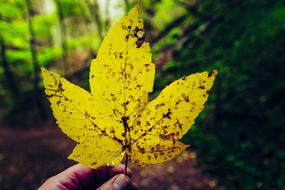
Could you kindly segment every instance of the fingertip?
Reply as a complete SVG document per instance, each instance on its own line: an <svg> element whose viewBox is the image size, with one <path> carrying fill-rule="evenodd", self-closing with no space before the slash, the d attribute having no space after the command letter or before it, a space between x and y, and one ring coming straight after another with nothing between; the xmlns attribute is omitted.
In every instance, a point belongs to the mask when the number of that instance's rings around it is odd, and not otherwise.
<svg viewBox="0 0 285 190"><path fill-rule="evenodd" d="M119 174L113 183L113 188L116 190L122 190L129 186L130 186L131 182L128 176L127 176L123 174Z"/></svg>
<svg viewBox="0 0 285 190"><path fill-rule="evenodd" d="M119 174L117 175L116 175L112 178L99 187L98 189L103 190L117 190L132 189L131 181L129 177L123 174Z"/></svg>
<svg viewBox="0 0 285 190"><path fill-rule="evenodd" d="M114 176L118 174L124 174L125 172L125 165L121 164L117 166L110 169L110 173L113 177ZM131 169L129 168L127 168L127 173L125 174L129 177L131 177L132 173Z"/></svg>

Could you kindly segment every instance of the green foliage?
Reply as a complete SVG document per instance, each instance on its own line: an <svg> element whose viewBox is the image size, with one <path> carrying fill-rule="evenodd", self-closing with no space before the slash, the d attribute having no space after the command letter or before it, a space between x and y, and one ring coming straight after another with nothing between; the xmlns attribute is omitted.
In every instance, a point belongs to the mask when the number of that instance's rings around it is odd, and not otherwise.
<svg viewBox="0 0 285 190"><path fill-rule="evenodd" d="M219 68L218 80L215 85L215 93L208 103L207 121L198 120L197 126L192 129L184 138L186 142L191 143L197 151L200 162L207 166L204 168L219 179L221 183L229 189L284 189L285 176L283 172L285 168L285 156L283 148L285 136L283 111L285 107L283 96L285 92L284 74L285 68L281 65L285 64L284 45L285 41L283 37L285 29L284 23L285 17L285 2L249 1L244 1L233 3L207 1L200 4L199 9L204 14L212 13L220 19L204 32L197 32L193 34L191 42L184 43L182 47L175 51L175 57L160 75L162 82L158 87L163 86L166 75L171 72L175 75L183 75L188 72L192 73L205 69Z"/></svg>
<svg viewBox="0 0 285 190"><path fill-rule="evenodd" d="M31 7L32 11L31 19L32 25L35 35L35 42L30 42L30 32L27 20L28 6L25 0L9 0L7 1L1 0L0 3L1 8L0 13L0 38L3 44L4 52L8 68L12 74L15 81L19 81L14 88L19 89L20 94L17 94L17 101L10 97L15 92L11 92L9 80L6 75L5 69L1 70L0 80L1 82L1 101L0 105L5 107L4 114L11 118L15 109L21 112L18 106L22 106L22 103L27 102L26 98L31 96L34 90L32 85L34 78L34 66L32 60L32 56L30 47L31 43L35 44L34 48L37 55L36 59L39 65L52 67L63 72L62 56L63 52L61 44L60 27L60 20L61 18L66 28L65 36L68 54L68 67L79 67L76 65L83 65L82 61L88 60L89 54L95 54L101 40L97 38L97 33L95 33L96 24L85 16L91 13L85 1L63 0L55 1L46 1L40 0L32 1ZM63 18L58 17L57 6L56 2L59 2L63 9ZM80 59L73 60L72 54L81 56ZM70 68L71 72L76 69ZM2 65L2 56L0 64ZM89 63L83 63L86 65ZM2 117L4 115L0 113Z"/></svg>
<svg viewBox="0 0 285 190"><path fill-rule="evenodd" d="M254 0L210 1L166 0L158 1L140 0L145 23L147 39L151 41L153 52L153 58L158 67L156 79L154 97L165 86L179 77L206 70L220 69L218 78L206 107L207 111L199 117L196 124L183 139L194 147L198 154L198 159L204 169L212 174L223 185L229 190L242 189L248 190L257 189L284 189L285 154L284 149L285 142L284 119L285 102L283 98L285 94L284 70L285 56L284 52L285 14L285 1ZM101 40L98 36L98 24L92 11L87 2L94 6L94 0L81 1L77 0L59 0L63 9L63 21L59 17L55 1L48 1L50 6L43 6L43 0L32 1L35 13L32 17L33 26L35 30L37 52L39 65L49 67L66 75L74 81L83 81L83 86L88 88L88 70L84 69L95 55ZM13 97L5 76L4 67L0 66L0 116L11 118L22 126L26 118L17 114L27 112L33 105L28 108L24 103L32 99L34 71L29 42L29 29L26 21L27 7L24 0L0 0L0 36L4 43L7 61L14 76L20 92L17 99ZM108 10L103 5L99 4L99 13L103 36L110 23L118 18L113 17L123 12L136 1L129 1L129 5L125 7L123 1L109 6L116 7ZM65 24L66 30L68 65L69 72L64 71L62 61L63 50L61 42L60 21ZM15 120L15 115L21 120Z"/></svg>

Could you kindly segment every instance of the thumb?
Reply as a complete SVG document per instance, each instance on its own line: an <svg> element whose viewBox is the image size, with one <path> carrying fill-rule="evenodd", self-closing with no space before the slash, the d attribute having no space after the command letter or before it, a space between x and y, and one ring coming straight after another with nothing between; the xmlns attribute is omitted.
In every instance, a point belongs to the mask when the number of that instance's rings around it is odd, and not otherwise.
<svg viewBox="0 0 285 190"><path fill-rule="evenodd" d="M127 176L123 174L118 174L120 175L117 175L112 178L98 188L98 190L124 190L130 187L131 185L131 181Z"/></svg>

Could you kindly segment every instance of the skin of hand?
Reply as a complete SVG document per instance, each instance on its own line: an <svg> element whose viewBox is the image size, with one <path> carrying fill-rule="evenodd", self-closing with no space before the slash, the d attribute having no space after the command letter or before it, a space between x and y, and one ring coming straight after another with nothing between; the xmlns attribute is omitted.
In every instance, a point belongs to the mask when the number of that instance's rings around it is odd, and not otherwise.
<svg viewBox="0 0 285 190"><path fill-rule="evenodd" d="M137 190L136 185L130 180L131 172L128 168L127 175L124 174L125 165L120 165L116 167L110 167L106 166L96 169L92 169L84 166L80 164L77 164L46 180L37 190L96 190L94 189L101 190Z"/></svg>

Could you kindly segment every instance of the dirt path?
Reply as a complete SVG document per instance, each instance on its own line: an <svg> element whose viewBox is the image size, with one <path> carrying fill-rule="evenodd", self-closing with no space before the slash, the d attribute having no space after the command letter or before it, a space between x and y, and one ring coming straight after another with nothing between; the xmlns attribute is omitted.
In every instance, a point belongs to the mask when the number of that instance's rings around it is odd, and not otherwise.
<svg viewBox="0 0 285 190"><path fill-rule="evenodd" d="M63 170L74 163L66 158L73 148L75 144L60 132L57 127L42 127L39 129L19 130L15 130L4 128L0 128L0 185L2 190L26 190L35 189L47 178ZM218 190L223 189L217 186L216 181L212 179L207 175L202 173L196 166L196 154L189 150L184 152L179 156L173 160L160 165L140 168L135 166L131 166L133 173L133 179L138 185L140 189L145 190L165 190L180 190L184 189L191 190Z"/></svg>

